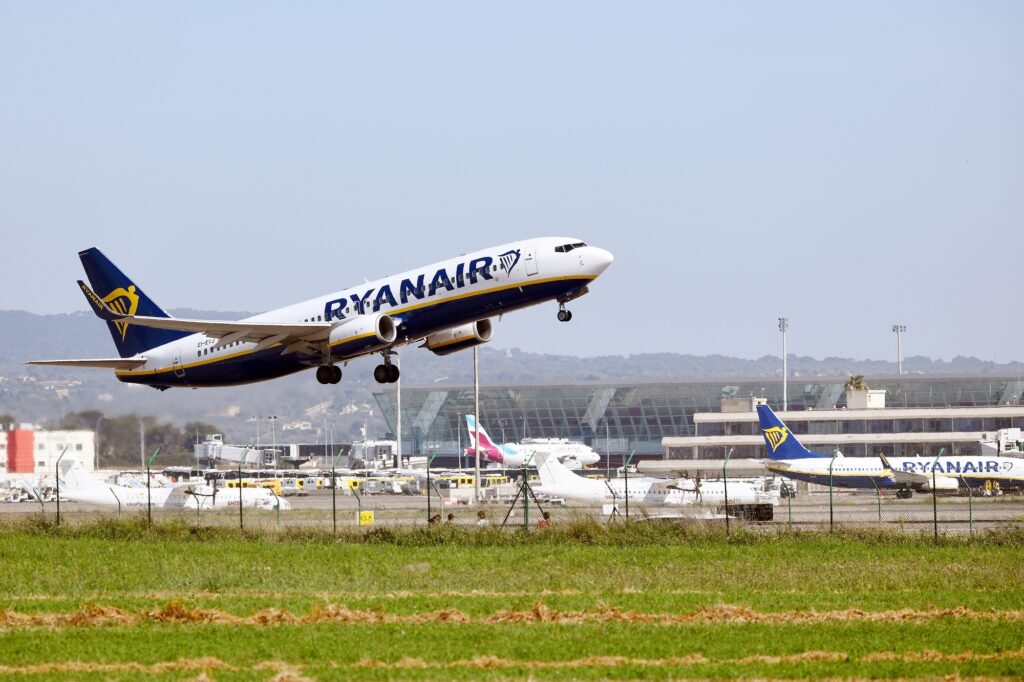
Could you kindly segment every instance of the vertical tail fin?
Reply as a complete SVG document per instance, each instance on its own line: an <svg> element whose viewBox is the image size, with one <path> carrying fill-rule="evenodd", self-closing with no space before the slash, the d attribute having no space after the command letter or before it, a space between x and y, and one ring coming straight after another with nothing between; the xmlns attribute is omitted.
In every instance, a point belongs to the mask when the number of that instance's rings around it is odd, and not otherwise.
<svg viewBox="0 0 1024 682"><path fill-rule="evenodd" d="M810 451L799 442L796 437L766 404L758 404L757 409L760 425L766 444L770 459L777 460L783 460L824 457L829 457L823 454Z"/></svg>
<svg viewBox="0 0 1024 682"><path fill-rule="evenodd" d="M165 318L170 317L103 254L95 247L78 253L91 286L109 308L124 314ZM186 336L185 332L155 329L132 325L122 322L106 322L121 357L130 357Z"/></svg>
<svg viewBox="0 0 1024 682"><path fill-rule="evenodd" d="M534 463L537 467L538 473L542 486L550 488L565 486L578 486L581 482L585 484L588 480L574 473L558 460L558 458L550 453L538 452L534 457Z"/></svg>
<svg viewBox="0 0 1024 682"><path fill-rule="evenodd" d="M504 455L502 451L502 447L494 443L483 426L479 424L479 435L480 443L476 443L477 431L478 426L474 415L468 414L465 416L469 433L469 439L473 449L474 450L479 447L481 455L487 459L500 463L504 462ZM476 454L471 451L470 454Z"/></svg>

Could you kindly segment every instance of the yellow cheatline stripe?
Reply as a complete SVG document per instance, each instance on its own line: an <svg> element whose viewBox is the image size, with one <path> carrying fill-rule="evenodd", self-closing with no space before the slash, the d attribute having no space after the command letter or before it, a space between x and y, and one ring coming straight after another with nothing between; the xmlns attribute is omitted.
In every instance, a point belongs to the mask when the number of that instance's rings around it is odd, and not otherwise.
<svg viewBox="0 0 1024 682"><path fill-rule="evenodd" d="M557 281L584 279L592 281L596 277L587 275L556 277L530 281L525 283L496 287L483 291L467 293L434 301L427 301L422 303L393 310L386 313L390 316L397 316L403 313L433 305L439 305L453 301L515 288L519 288ZM207 359L180 365L179 371L224 361L252 353L250 348L230 355ZM164 367L151 370L128 370L115 372L115 376L141 376L154 375L174 371L174 367ZM354 341L374 335L374 331L355 337L332 343L331 347ZM281 346L280 342L263 350Z"/></svg>

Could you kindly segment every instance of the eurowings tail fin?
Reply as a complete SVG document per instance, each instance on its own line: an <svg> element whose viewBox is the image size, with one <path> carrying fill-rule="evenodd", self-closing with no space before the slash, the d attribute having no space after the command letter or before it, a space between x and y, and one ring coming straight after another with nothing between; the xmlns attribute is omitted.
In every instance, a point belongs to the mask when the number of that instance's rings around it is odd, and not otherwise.
<svg viewBox="0 0 1024 682"><path fill-rule="evenodd" d="M186 336L187 332L151 328L114 321L104 318L106 314L105 306L121 314L169 318L168 314L153 301L97 248L90 248L78 253L92 288L98 295L95 301L83 287L94 313L105 319L120 356L124 358L142 354L148 350Z"/></svg>
<svg viewBox="0 0 1024 682"><path fill-rule="evenodd" d="M760 425L766 444L770 460L787 460L809 458L827 458L828 456L821 453L810 451L800 443L796 437L766 404L758 404L757 409Z"/></svg>

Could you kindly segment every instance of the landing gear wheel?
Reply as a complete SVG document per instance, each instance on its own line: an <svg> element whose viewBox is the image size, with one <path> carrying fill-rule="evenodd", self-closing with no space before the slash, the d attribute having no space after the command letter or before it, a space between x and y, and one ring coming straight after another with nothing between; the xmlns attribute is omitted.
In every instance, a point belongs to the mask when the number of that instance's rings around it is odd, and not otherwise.
<svg viewBox="0 0 1024 682"><path fill-rule="evenodd" d="M382 364L375 367L373 374L375 381L382 384L387 383L389 375L388 369L389 365Z"/></svg>
<svg viewBox="0 0 1024 682"><path fill-rule="evenodd" d="M571 311L564 309L560 309L557 314L558 320L562 322L567 322L572 319L572 315Z"/></svg>
<svg viewBox="0 0 1024 682"><path fill-rule="evenodd" d="M394 383L398 381L400 375L400 371L398 366L394 365L384 365L387 369L387 383Z"/></svg>
<svg viewBox="0 0 1024 682"><path fill-rule="evenodd" d="M323 365L318 367L317 366L316 375L317 381L321 384L325 384L332 383L333 372L331 371L335 369L333 366Z"/></svg>
<svg viewBox="0 0 1024 682"><path fill-rule="evenodd" d="M335 365L331 365L331 371L330 384L337 384L341 381L342 377L342 372L341 368Z"/></svg>

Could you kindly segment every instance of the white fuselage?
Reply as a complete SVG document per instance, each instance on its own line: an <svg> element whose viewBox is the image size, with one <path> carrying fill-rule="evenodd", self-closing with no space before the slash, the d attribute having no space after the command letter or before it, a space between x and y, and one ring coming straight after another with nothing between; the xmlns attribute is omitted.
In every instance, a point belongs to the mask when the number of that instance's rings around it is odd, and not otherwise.
<svg viewBox="0 0 1024 682"><path fill-rule="evenodd" d="M585 246L566 252L555 251L573 238L546 237L501 245L334 292L240 321L276 323L322 322L343 324L363 315L382 313L395 319L399 334L393 345L408 344L444 330L555 299L567 299L578 294L612 262L611 254L597 247ZM217 339L203 334L192 334L145 352L145 364L135 369L117 371L119 380L158 386L206 386L239 384L280 376L322 363L324 358L314 359L302 353L277 346L238 341L219 347ZM379 346L371 350L348 351L332 347L332 361L342 362L380 350Z"/></svg>

